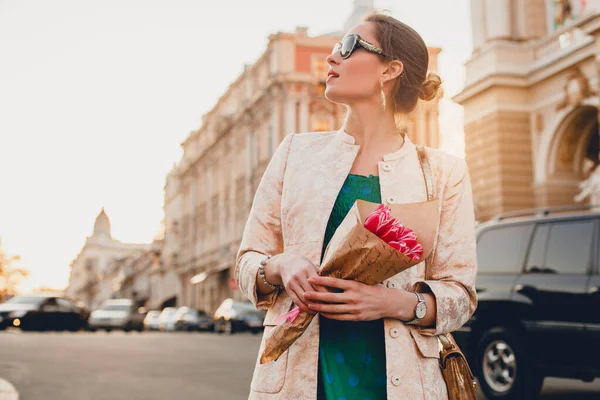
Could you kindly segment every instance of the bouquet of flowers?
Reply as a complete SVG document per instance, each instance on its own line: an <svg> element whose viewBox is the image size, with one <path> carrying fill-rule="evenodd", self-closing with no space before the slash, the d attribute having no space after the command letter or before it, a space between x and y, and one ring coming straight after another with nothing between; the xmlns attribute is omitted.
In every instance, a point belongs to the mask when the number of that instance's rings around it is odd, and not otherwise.
<svg viewBox="0 0 600 400"><path fill-rule="evenodd" d="M334 234L325 251L321 265L318 270L319 276L329 276L342 279L351 279L370 285L379 283L411 267L424 260L432 250L439 215L438 204L435 200L419 203L384 205L357 200ZM279 319L283 322L274 328L270 336L266 341L264 350L260 359L261 364L277 360L305 331L315 315L301 311L297 306Z"/></svg>

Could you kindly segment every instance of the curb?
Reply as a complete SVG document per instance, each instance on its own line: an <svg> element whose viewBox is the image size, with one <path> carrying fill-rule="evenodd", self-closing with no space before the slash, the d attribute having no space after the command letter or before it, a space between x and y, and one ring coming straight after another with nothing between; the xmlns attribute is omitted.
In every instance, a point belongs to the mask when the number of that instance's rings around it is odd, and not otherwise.
<svg viewBox="0 0 600 400"><path fill-rule="evenodd" d="M4 379L0 378L0 400L19 400L19 395L15 388L11 383Z"/></svg>

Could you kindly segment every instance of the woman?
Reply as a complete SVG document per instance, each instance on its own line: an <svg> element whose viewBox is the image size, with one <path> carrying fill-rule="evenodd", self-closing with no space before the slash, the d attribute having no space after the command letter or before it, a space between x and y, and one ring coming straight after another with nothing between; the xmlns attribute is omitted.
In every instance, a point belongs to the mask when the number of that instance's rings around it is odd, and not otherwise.
<svg viewBox="0 0 600 400"><path fill-rule="evenodd" d="M327 59L330 67L325 94L330 101L348 106L343 128L337 132L290 134L284 139L271 160L258 187L243 236L236 263L236 279L240 288L258 307L267 309L262 347L277 319L295 304L305 311L319 313L304 334L275 362L256 365L251 386L250 399L447 399L447 392L439 365L439 349L436 335L456 330L468 320L477 305L474 287L476 264L472 194L466 165L463 160L432 149L426 150L440 209L440 216L434 250L426 271L425 263L420 263L379 285L370 286L356 282L318 276L316 272L329 239L356 199L387 204L421 202L427 199L426 185L415 145L395 125L394 113L407 113L414 109L419 99L431 100L437 93L442 80L435 74L427 75L428 51L421 37L411 28L389 16L374 14L350 31Z"/></svg>

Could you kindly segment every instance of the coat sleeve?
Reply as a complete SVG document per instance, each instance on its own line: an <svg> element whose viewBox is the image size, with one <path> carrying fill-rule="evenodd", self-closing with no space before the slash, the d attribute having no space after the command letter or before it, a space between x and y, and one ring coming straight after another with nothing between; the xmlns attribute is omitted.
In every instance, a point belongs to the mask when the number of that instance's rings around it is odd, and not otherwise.
<svg viewBox="0 0 600 400"><path fill-rule="evenodd" d="M283 242L281 218L281 200L284 176L288 154L291 144L293 134L288 134L276 150L263 175L257 189L244 230L240 246L236 257L235 278L238 286L244 295L248 297L255 306L266 310L275 302L277 293L273 292L266 295L257 294L256 282L259 264L264 259L266 254L274 255L283 252Z"/></svg>
<svg viewBox="0 0 600 400"><path fill-rule="evenodd" d="M430 292L435 296L437 313L435 327L429 328L418 327L419 331L424 335L429 336L452 332L464 325L474 312L477 305L477 299L475 290L476 266L476 247L474 209L471 185L467 166L464 160L458 158L450 173L444 191L437 242L433 258L427 268L425 281L416 282L415 289L422 292Z"/></svg>

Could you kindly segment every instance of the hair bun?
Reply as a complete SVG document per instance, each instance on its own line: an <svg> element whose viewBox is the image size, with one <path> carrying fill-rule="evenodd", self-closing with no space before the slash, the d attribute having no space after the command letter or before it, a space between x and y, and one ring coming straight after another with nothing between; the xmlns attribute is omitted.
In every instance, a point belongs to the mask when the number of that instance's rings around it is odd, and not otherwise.
<svg viewBox="0 0 600 400"><path fill-rule="evenodd" d="M419 98L425 101L429 101L435 98L438 94L442 81L438 74L433 72L429 72L426 79L423 83L420 89L419 94Z"/></svg>

